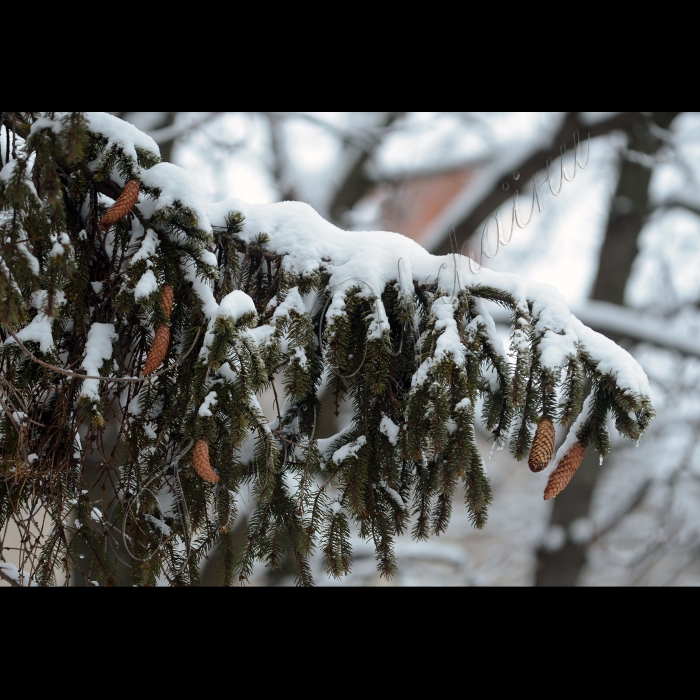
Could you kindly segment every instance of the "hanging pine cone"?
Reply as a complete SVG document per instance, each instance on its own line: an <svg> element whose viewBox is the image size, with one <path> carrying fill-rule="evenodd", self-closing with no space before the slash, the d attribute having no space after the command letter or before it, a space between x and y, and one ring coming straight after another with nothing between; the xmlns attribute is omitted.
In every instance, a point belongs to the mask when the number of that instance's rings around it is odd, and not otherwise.
<svg viewBox="0 0 700 700"><path fill-rule="evenodd" d="M174 302L174 291L171 285L165 283L161 290L161 302L166 315L170 319Z"/></svg>
<svg viewBox="0 0 700 700"><path fill-rule="evenodd" d="M553 422L548 417L543 417L539 423L533 441L528 461L528 465L531 471L535 472L539 472L546 468L554 455L555 441L555 428Z"/></svg>
<svg viewBox="0 0 700 700"><path fill-rule="evenodd" d="M140 186L137 180L129 180L126 184L122 193L109 210L105 214L99 222L100 230L107 231L111 225L115 223L130 213L138 198Z"/></svg>
<svg viewBox="0 0 700 700"><path fill-rule="evenodd" d="M144 367L143 372L144 376L149 375L157 369L163 361L166 355L168 349L170 337L170 331L167 326L161 325L156 330L155 336Z"/></svg>
<svg viewBox="0 0 700 700"><path fill-rule="evenodd" d="M193 455L193 465L199 476L204 480L211 483L216 483L220 481L220 478L212 468L210 463L208 443L205 439L199 439L195 445Z"/></svg>
<svg viewBox="0 0 700 700"><path fill-rule="evenodd" d="M586 452L585 446L580 442L576 442L565 454L559 462L554 471L550 474L544 494L544 499L549 500L560 494L568 484L580 465Z"/></svg>

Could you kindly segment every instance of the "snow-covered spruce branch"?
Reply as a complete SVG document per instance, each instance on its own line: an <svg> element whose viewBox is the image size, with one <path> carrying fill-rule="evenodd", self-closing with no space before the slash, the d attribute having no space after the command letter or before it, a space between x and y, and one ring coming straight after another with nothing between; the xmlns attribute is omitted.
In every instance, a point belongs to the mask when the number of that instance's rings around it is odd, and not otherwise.
<svg viewBox="0 0 700 700"><path fill-rule="evenodd" d="M194 341L187 351L177 360L170 366L165 369L155 372L146 377L125 377L103 376L96 376L77 373L61 368L41 360L25 346L19 336L13 332L11 328L6 327L7 332L29 359L41 366L44 367L64 376L84 380L93 380L118 383L142 383L170 371L178 366L183 362L193 349L199 337L199 331L196 332Z"/></svg>
<svg viewBox="0 0 700 700"><path fill-rule="evenodd" d="M691 334L671 331L662 319L633 309L606 302L588 300L584 305L576 308L573 314L587 326L600 333L626 338L638 343L646 343L692 357L700 357L700 345ZM492 314L497 324L506 325L510 324L510 315L507 309L499 308Z"/></svg>
<svg viewBox="0 0 700 700"><path fill-rule="evenodd" d="M514 456L527 457L535 429L543 417L573 427L567 442L605 454L610 449L605 420L610 412L620 433L637 440L653 416L647 379L638 364L622 349L574 319L555 288L487 270L472 276L466 257L430 255L416 243L394 232L342 232L302 202L255 206L236 199L207 205L195 180L182 169L159 161L157 144L133 127L104 113L22 114L31 127L18 142L18 156L0 170L0 287L4 323L13 330L0 349L1 371L23 394L29 425L24 438L11 428L11 416L2 416L0 443L4 476L0 497L12 506L0 510L0 523L28 497L27 485L39 489L56 527L46 538L32 573L40 584L51 583L59 561L81 569L76 542L84 542L105 582L116 582L115 551L103 549L89 516L95 498L128 535L132 582L148 585L164 579L175 585L199 583L201 558L214 546L221 552L223 583L248 578L257 559L275 568L291 553L301 584L312 583L307 559L320 547L329 575L340 576L351 568L350 527L375 544L380 572L390 576L395 569L393 538L409 527L418 539L446 530L455 490L461 481L470 516L476 527L484 527L492 493L473 434L477 411L499 445L508 442ZM339 434L322 440L316 435L322 385L338 406L349 401L353 419ZM129 180L139 183L140 194L131 212L103 233L98 225L113 202L104 191L118 192ZM244 548L236 551L232 533L240 488L249 484L256 502ZM264 415L256 395L275 386L275 375L282 378L284 400L271 421ZM510 348L505 351L486 301L496 302L510 313ZM119 391L108 385L159 364L168 370ZM70 542L60 527L70 507L78 513L80 525ZM102 464L87 483L86 457L98 451ZM20 436L24 453L36 456L28 465L19 459ZM72 376L78 364L90 375ZM13 336L40 362L28 358ZM582 413L588 380L591 390Z"/></svg>

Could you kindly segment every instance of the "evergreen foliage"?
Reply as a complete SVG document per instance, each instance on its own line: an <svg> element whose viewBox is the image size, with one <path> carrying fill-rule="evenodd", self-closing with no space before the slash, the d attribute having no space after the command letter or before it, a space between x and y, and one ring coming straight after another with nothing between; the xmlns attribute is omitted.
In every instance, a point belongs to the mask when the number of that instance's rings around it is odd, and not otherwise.
<svg viewBox="0 0 700 700"><path fill-rule="evenodd" d="M290 553L301 585L312 584L309 557L320 551L328 575L340 577L352 568L351 529L375 544L378 569L387 577L395 572L394 537L408 530L420 540L447 530L455 491L461 487L473 526L484 528L492 495L474 433L474 420L481 419L499 447L508 442L515 458L527 457L535 427L543 415L575 429L579 441L604 455L609 451L608 414L621 434L637 440L654 415L649 396L619 383L615 369L602 371L597 353L582 341L559 369L542 360L542 346L552 331L540 326L543 312L505 286L477 282L448 289L441 285L439 264L432 279L402 279L401 269L378 290L360 280L333 285L329 259L300 270L289 264L268 230L244 236L245 214L232 208L215 227L189 191L186 173L161 161L144 136L126 140L127 125L105 115L4 112L0 188L0 533L11 520L24 532L20 565L38 585L52 585L59 570L107 585L199 585L204 558L218 547L225 585L248 579L257 560L275 569ZM352 402L351 425L332 438L317 439L321 391L329 392L335 403ZM141 198L130 214L103 232L98 223L129 179L140 183ZM511 356L505 354L483 300L495 301L512 311ZM148 378L141 375L157 327L168 326L171 340L162 367ZM232 538L241 490L251 491L256 505L242 548ZM196 441L205 439L219 483L207 483L192 466ZM283 378L274 420L266 420L255 394L278 386L274 377ZM169 319L161 303L161 288L171 284L176 300ZM581 414L588 382L592 386L589 412Z"/></svg>

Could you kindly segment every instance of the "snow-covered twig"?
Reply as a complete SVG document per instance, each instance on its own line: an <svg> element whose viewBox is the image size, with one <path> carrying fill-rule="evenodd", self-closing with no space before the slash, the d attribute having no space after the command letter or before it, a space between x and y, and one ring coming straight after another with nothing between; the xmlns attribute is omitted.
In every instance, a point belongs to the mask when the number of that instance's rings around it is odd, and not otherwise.
<svg viewBox="0 0 700 700"><path fill-rule="evenodd" d="M640 313L635 310L604 302L589 300L585 305L573 311L574 315L583 323L599 333L609 333L676 351L686 356L700 357L700 343L686 336L669 331L667 323L659 319ZM492 315L498 324L510 325L510 313L502 308L492 309Z"/></svg>
<svg viewBox="0 0 700 700"><path fill-rule="evenodd" d="M200 329L197 329L194 341L188 350L172 365L160 371L151 373L148 377L136 378L126 378L108 377L78 374L55 366L45 362L36 357L22 342L14 332L7 325L5 327L20 348L31 360L40 365L68 377L84 380L96 380L109 382L126 383L141 383L149 381L153 378L159 376L168 372L180 365L184 361L194 348L200 335Z"/></svg>

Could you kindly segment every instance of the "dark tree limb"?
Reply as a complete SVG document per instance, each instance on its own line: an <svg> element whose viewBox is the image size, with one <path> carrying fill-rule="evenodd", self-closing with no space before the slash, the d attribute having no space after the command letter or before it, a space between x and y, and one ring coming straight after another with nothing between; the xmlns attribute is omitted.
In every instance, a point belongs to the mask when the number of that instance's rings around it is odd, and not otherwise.
<svg viewBox="0 0 700 700"><path fill-rule="evenodd" d="M641 163L632 161L623 157L621 172L609 215L606 233L600 252L598 270L591 294L592 299L624 305L624 293L638 250L638 237L647 218L649 203L648 189L652 173L652 169ZM663 145L647 126L639 125L629 133L630 142L627 149L653 155ZM667 129L673 119L677 116L677 112L653 113L652 119L657 126Z"/></svg>
<svg viewBox="0 0 700 700"><path fill-rule="evenodd" d="M653 210L654 213L659 212L665 212L674 209L681 209L691 213L697 216L700 216L700 207L691 203L680 200L671 200L658 205Z"/></svg>
<svg viewBox="0 0 700 700"><path fill-rule="evenodd" d="M24 113L18 112L0 112L0 118L3 126L17 135L24 139L28 138L31 128L31 124L26 123L24 120Z"/></svg>
<svg viewBox="0 0 700 700"><path fill-rule="evenodd" d="M379 144L376 140L362 150L350 167L345 178L338 188L330 206L330 215L334 223L342 224L345 213L353 208L371 188L376 184L366 171L367 164ZM388 112L381 126L385 128L392 125L395 121L405 114L405 112Z"/></svg>
<svg viewBox="0 0 700 700"><path fill-rule="evenodd" d="M596 123L588 125L583 123L579 112L568 112L563 120L559 130L553 135L546 146L529 155L524 161L513 168L518 171L521 183L529 180L545 167L548 159L553 159L559 156L559 147L565 144L572 144L573 134L578 131L583 142L590 135L591 139L618 131L623 131L629 134L642 130L648 132L644 125L648 122L648 117L642 112L623 112ZM509 200L516 185L513 179L513 170L509 169L496 179L492 188L468 213L464 219L454 224L457 243L459 247L475 235L479 235L481 225L490 215ZM431 252L437 255L449 254L452 250L448 230L444 238ZM505 191L502 186L505 181L512 187Z"/></svg>

